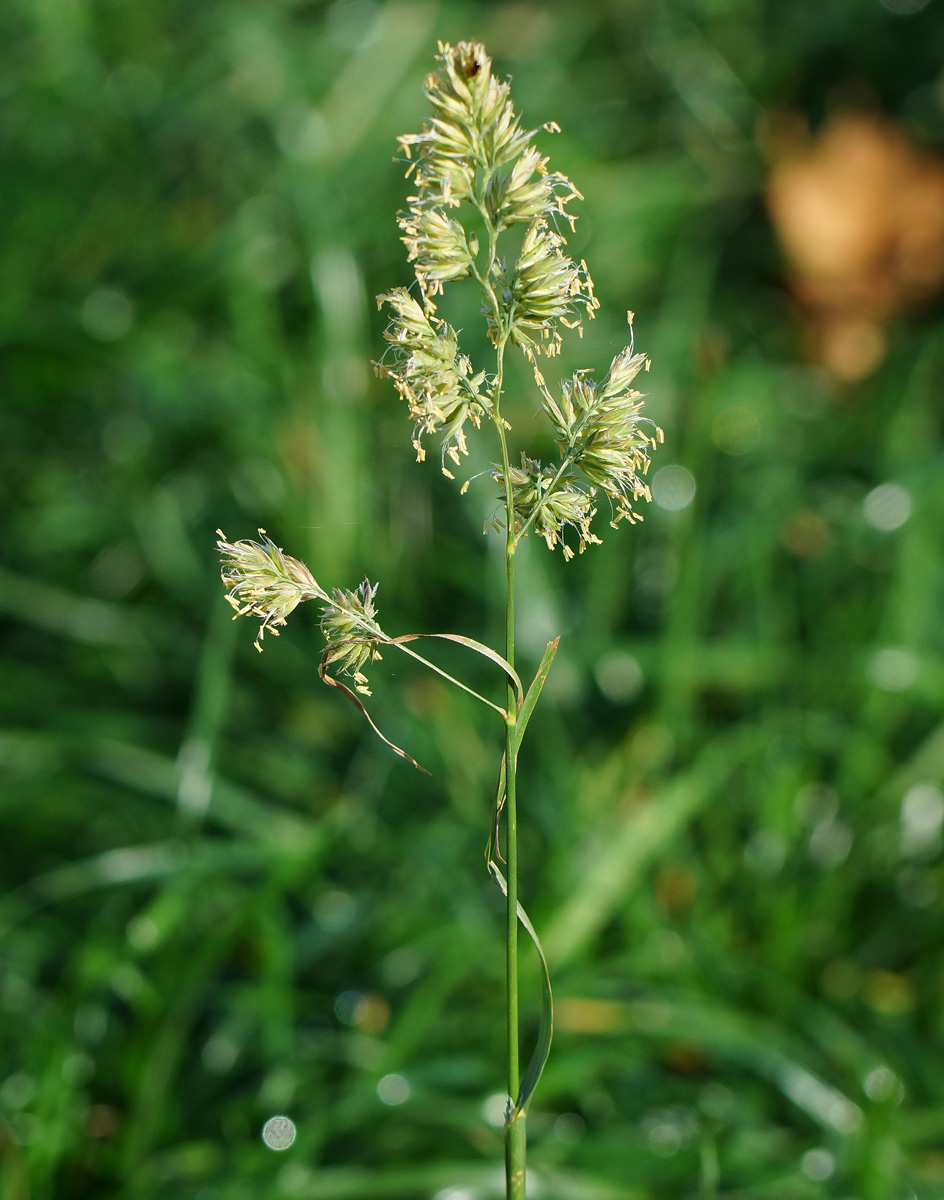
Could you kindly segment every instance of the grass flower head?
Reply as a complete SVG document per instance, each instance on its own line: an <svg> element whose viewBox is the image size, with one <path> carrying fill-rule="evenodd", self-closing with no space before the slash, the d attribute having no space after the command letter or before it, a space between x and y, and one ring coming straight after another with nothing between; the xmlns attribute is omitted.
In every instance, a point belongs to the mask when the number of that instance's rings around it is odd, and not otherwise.
<svg viewBox="0 0 944 1200"><path fill-rule="evenodd" d="M321 628L326 640L325 664L337 664L342 672L353 677L357 691L369 696L368 680L362 670L381 657L378 644L389 641L376 622L376 608L374 602L378 584L371 585L367 579L355 590L334 589L321 619Z"/></svg>
<svg viewBox="0 0 944 1200"><path fill-rule="evenodd" d="M464 427L468 419L476 428L489 405L487 394L482 391L485 373L473 374L470 359L459 353L457 334L447 323L427 313L405 288L397 288L378 297L378 304L388 303L394 314L385 334L393 361L376 363L378 372L391 378L401 396L408 401L410 415L415 423L413 442L419 462L426 458L422 440L425 434L442 434L444 458L448 456L456 465L467 449Z"/></svg>
<svg viewBox="0 0 944 1200"><path fill-rule="evenodd" d="M277 637L279 627L285 625L288 615L302 602L313 599L329 600L327 594L302 562L284 553L260 528L261 542L246 540L229 543L221 530L217 530L219 538L217 545L222 561L222 579L227 591L227 600L235 610L235 617L250 614L258 617L262 622L255 641L256 648L261 651L264 634L268 630Z"/></svg>

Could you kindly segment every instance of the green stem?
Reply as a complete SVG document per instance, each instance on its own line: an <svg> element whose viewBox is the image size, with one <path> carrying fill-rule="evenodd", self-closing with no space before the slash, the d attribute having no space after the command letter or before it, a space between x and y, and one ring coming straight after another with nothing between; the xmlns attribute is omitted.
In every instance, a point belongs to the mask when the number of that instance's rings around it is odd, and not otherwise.
<svg viewBox="0 0 944 1200"><path fill-rule="evenodd" d="M518 943L518 898L516 772L517 747L514 689L509 684L508 707L511 715L506 722L505 750L506 772L506 865L508 890L506 917L506 976L508 1063L508 1089L511 1105L516 1106L519 1088ZM513 1107L505 1133L506 1200L524 1200L526 1148L525 1114ZM513 516L509 478L506 485L508 497L506 551L506 657L513 665L514 655L515 594Z"/></svg>
<svg viewBox="0 0 944 1200"><path fill-rule="evenodd" d="M518 705L513 686L509 679L507 691L507 715L505 725L505 784L507 899L506 922L506 993L508 1090L510 1107L505 1136L506 1200L525 1200L526 1133L525 1114L517 1109L520 1079L518 992L518 916L516 774ZM501 414L504 356L510 328L509 315L504 312L492 284L493 269L497 259L498 232L484 203L484 181L475 202L488 231L488 259L485 271L481 273L473 263L472 272L482 288L494 319L497 363L492 389L492 409L490 415L498 436L505 496L505 658L514 671L515 647L515 511L510 463L505 426Z"/></svg>
<svg viewBox="0 0 944 1200"><path fill-rule="evenodd" d="M505 732L505 788L507 899L506 922L506 990L508 1087L511 1109L505 1135L506 1200L525 1200L526 1133L525 1114L516 1109L520 1081L518 989L518 891L516 781L517 738L516 734L517 702L513 686L509 680ZM503 338L497 346L497 369L493 392L493 419L499 439L506 508L505 569L505 659L514 668L515 653L515 511L507 439L500 409L505 343Z"/></svg>

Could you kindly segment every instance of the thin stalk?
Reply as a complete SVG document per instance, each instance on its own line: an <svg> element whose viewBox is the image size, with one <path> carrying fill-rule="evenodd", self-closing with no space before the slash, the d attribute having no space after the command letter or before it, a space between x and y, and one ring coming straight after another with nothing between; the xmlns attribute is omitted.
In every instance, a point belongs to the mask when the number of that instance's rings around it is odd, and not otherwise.
<svg viewBox="0 0 944 1200"><path fill-rule="evenodd" d="M516 774L517 742L516 732L517 699L509 679L507 696L508 714L505 724L505 764L506 862L507 886L506 934L506 993L508 1089L510 1109L505 1138L506 1200L525 1200L526 1136L525 1115L516 1108L520 1081L518 979L518 896ZM505 495L505 658L513 669L515 656L515 512L507 438L500 410L505 344L504 337L497 346L497 370L493 389L494 405L492 414L499 440Z"/></svg>
<svg viewBox="0 0 944 1200"><path fill-rule="evenodd" d="M525 1200L526 1146L525 1114L516 1108L520 1082L518 983L518 918L516 771L517 743L517 699L510 679L507 686L507 715L505 719L505 792L507 899L506 922L506 983L507 1053L509 1109L505 1139L506 1200ZM504 312L492 284L492 275L497 258L499 233L484 203L485 178L480 181L476 204L488 232L487 264L482 272L473 261L472 273L482 288L492 313L496 329L496 373L492 386L492 409L490 415L498 436L505 496L505 658L514 671L515 647L515 508L506 430L501 413L504 361L512 314Z"/></svg>
<svg viewBox="0 0 944 1200"><path fill-rule="evenodd" d="M503 709L416 652L401 643L394 640L383 644L392 645L428 668L497 712L504 718L507 714ZM514 687L509 680L512 696L514 696Z"/></svg>
<svg viewBox="0 0 944 1200"><path fill-rule="evenodd" d="M518 895L516 781L516 737L515 698L509 682L508 704L510 715L506 722L505 750L506 772L506 866L508 890L506 920L506 986L508 1053L508 1091L512 1108L505 1134L506 1186L506 1200L525 1200L526 1135L525 1114L516 1109L519 1085L518 946ZM509 478L507 482L506 583L506 657L513 666L515 647L515 546L513 534L513 511Z"/></svg>

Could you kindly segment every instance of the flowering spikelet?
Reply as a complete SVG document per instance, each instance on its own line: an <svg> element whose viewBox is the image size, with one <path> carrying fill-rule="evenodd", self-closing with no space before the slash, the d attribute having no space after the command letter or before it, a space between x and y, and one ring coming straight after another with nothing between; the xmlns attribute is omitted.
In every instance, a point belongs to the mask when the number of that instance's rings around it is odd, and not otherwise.
<svg viewBox="0 0 944 1200"><path fill-rule="evenodd" d="M548 159L533 146L528 146L509 172L495 172L485 193L488 213L499 230L518 223L529 223L542 216L552 218L555 214L564 218L573 230L577 218L564 207L572 200L584 198L571 181L560 172L549 173L547 169ZM559 130L555 124L551 123L543 127L547 130Z"/></svg>
<svg viewBox="0 0 944 1200"><path fill-rule="evenodd" d="M406 214L400 214L398 222L404 234L402 239L408 250L408 261L415 263L415 271L428 307L432 308L430 297L441 294L443 282L465 278L469 273L478 248L475 238L471 239L471 247L461 224L441 208L414 203Z"/></svg>
<svg viewBox="0 0 944 1200"><path fill-rule="evenodd" d="M572 479L564 477L552 466L545 467L523 454L520 468L511 467L510 474L514 501L516 533L532 528L543 538L551 550L560 544L566 561L574 557L574 552L564 540L563 533L566 525L578 531L580 554L589 544L599 544L599 540L590 530L590 524L595 514L592 492L583 491ZM497 468L492 475L499 483L503 482L503 473Z"/></svg>
<svg viewBox="0 0 944 1200"><path fill-rule="evenodd" d="M398 140L407 157L417 154L415 179L420 192L430 192L434 200L444 205L455 204L474 195L477 168L487 169L517 158L528 145L533 132L522 131L509 97L509 84L496 80L491 69L491 61L480 43L461 42L455 47L439 42L440 57L446 71L427 75L425 91L435 113L419 135L402 135Z"/></svg>
<svg viewBox="0 0 944 1200"><path fill-rule="evenodd" d="M606 493L615 505L614 527L622 518L634 523L642 517L631 508L634 500L651 499L649 488L642 478L650 464L649 451L664 439L662 431L650 420L641 416L642 395L629 386L640 369L649 365L645 354L634 354L632 344L613 359L605 384L597 385L584 370L561 382L562 398L557 403L545 389L545 407L557 434L557 443L563 456L579 469L590 484Z"/></svg>
<svg viewBox="0 0 944 1200"><path fill-rule="evenodd" d="M420 462L426 457L421 438L429 432L443 435L443 454L458 464L460 454L468 453L463 425L468 419L477 427L490 401L481 392L485 373L473 376L469 359L459 353L456 332L447 323L427 314L406 289L399 288L378 297L378 304L388 303L395 313L384 335L393 350L394 362L376 364L378 373L391 377L399 393L408 402L410 415L416 421L413 442Z"/></svg>
<svg viewBox="0 0 944 1200"><path fill-rule="evenodd" d="M338 663L341 671L353 677L357 691L370 696L368 681L362 670L381 657L377 646L388 639L375 621L376 609L374 603L377 587L366 580L355 591L334 589L322 616L321 627L327 643L325 658L326 664Z"/></svg>
<svg viewBox="0 0 944 1200"><path fill-rule="evenodd" d="M262 623L255 641L256 648L261 652L264 634L268 629L273 635L278 636L278 626L285 626L288 615L302 602L312 599L328 600L328 596L302 562L286 554L272 542L263 529L258 529L263 542L247 540L229 543L220 529L217 545L222 557L222 579L227 591L227 600L235 610L235 617L251 614L260 618Z"/></svg>
<svg viewBox="0 0 944 1200"><path fill-rule="evenodd" d="M535 352L552 356L559 352L561 341L557 323L580 330L579 308L583 307L591 318L599 304L593 293L592 281L584 263L577 265L562 253L563 238L548 226L543 218L532 222L527 231L517 260L510 274L500 280L503 299L507 304L511 340L520 346L532 361ZM499 333L493 319L491 333L494 339Z"/></svg>

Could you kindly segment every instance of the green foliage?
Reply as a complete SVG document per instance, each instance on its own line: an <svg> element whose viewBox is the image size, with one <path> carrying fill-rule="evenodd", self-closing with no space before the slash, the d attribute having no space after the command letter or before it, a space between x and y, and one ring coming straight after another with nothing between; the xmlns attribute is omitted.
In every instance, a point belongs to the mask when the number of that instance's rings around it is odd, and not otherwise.
<svg viewBox="0 0 944 1200"><path fill-rule="evenodd" d="M500 895L480 868L499 739L482 707L391 652L370 673L377 721L434 772L430 780L394 757L316 677L322 639L309 605L262 657L230 621L211 548L217 524L239 539L263 526L326 583L382 578L385 629L460 629L490 644L500 639L502 568L481 535L495 488L470 439L470 495L412 463L402 406L368 370L383 348L383 325L368 298L405 278L395 222L404 187L394 139L423 121L422 83L436 39L483 38L528 124L557 120L553 159L586 195L569 252L592 262L601 310L562 376L618 353L629 307L653 363L646 405L667 434L644 524L566 565L530 537L519 553L522 674L529 679L551 635L565 634L521 752L524 890L555 979L556 1045L529 1118L530 1165L549 1198L944 1197L939 825L943 771L941 308L900 319L885 363L863 384L841 388L807 365L763 203L762 114L793 107L817 122L849 80L928 144L944 142L939 76L942 15L934 4L910 16L851 1L816 8L741 0L663 4L202 3L18 3L6 6L2 288L4 500L0 870L0 1194L14 1198L465 1197L499 1195L500 1128ZM531 369L508 379L511 424L529 430ZM264 1121L284 1112L299 1132L283 1154L262 1143ZM442 319L471 332L478 303L462 284ZM875 505L904 493L911 515L891 529ZM498 700L494 665L483 661L474 685ZM466 649L436 642L436 661L451 671ZM537 1028L537 962L523 1015Z"/></svg>

